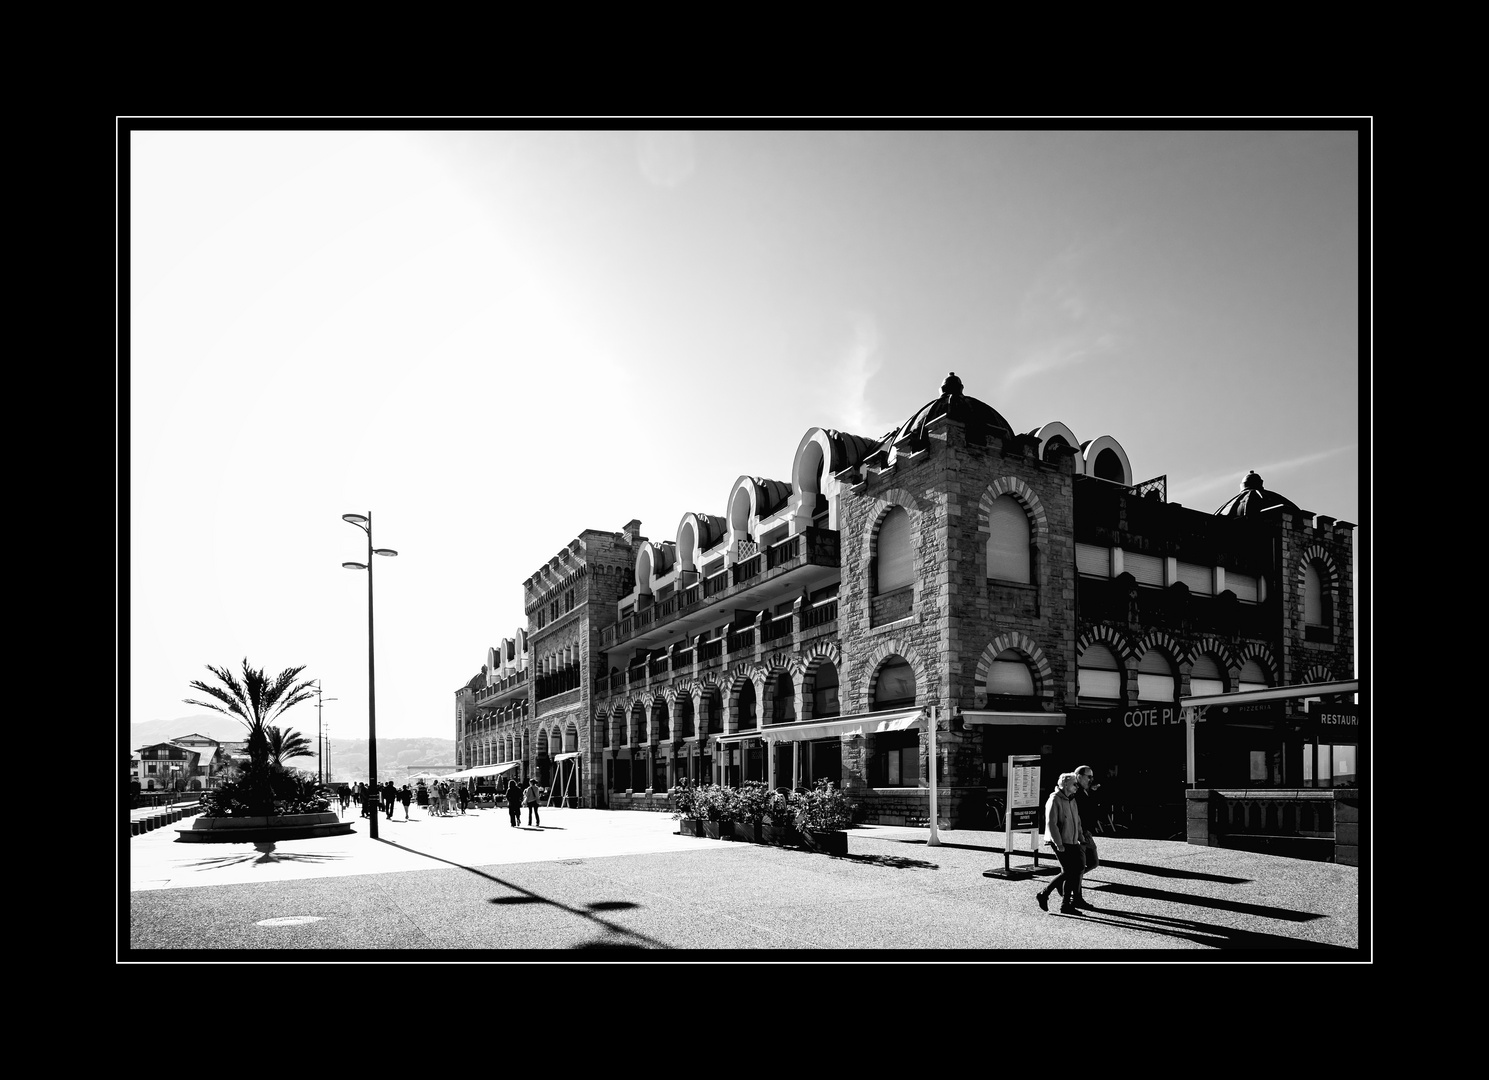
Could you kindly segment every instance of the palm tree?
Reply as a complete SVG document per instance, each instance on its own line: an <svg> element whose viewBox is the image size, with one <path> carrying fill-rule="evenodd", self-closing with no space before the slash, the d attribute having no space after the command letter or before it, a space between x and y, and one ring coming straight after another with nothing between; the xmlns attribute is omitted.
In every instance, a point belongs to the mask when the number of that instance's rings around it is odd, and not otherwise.
<svg viewBox="0 0 1489 1080"><path fill-rule="evenodd" d="M307 737L291 728L282 729L272 725L265 728L268 745L269 760L276 766L282 766L286 758L310 757L314 751Z"/></svg>
<svg viewBox="0 0 1489 1080"><path fill-rule="evenodd" d="M272 679L261 669L252 669L246 657L243 661L241 684L229 669L205 665L223 683L222 687L197 680L188 685L212 698L217 702L183 698L185 703L206 708L236 717L249 729L248 748L251 761L256 766L268 765L270 758L268 731L271 722L290 707L312 696L313 680L295 681L305 666L288 668Z"/></svg>

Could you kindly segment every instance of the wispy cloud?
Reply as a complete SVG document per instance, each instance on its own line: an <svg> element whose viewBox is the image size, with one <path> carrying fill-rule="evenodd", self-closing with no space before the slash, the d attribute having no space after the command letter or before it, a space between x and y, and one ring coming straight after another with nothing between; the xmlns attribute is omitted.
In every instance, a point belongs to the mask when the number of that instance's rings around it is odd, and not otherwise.
<svg viewBox="0 0 1489 1080"><path fill-rule="evenodd" d="M850 334L831 370L831 382L835 394L842 394L840 418L841 427L850 433L869 436L881 434L894 424L877 416L868 401L868 383L881 370L880 339L877 321L872 313L861 311L849 312Z"/></svg>
<svg viewBox="0 0 1489 1080"><path fill-rule="evenodd" d="M1095 300L1087 283L1087 266L1099 248L1109 245L1111 238L1099 243L1072 245L1042 268L1021 300L1016 326L1018 345L1014 359L1004 375L1004 392L1020 381L1084 363L1118 352L1123 341L1117 332L1123 321L1120 315Z"/></svg>
<svg viewBox="0 0 1489 1080"><path fill-rule="evenodd" d="M1357 451L1358 443L1352 443L1333 448L1278 461L1247 465L1245 469L1233 470L1224 474L1213 474L1187 478L1176 484L1171 484L1169 494L1172 499L1187 504L1199 497L1205 497L1236 493L1248 471L1256 471L1270 490L1284 489L1286 478L1297 470L1340 455Z"/></svg>

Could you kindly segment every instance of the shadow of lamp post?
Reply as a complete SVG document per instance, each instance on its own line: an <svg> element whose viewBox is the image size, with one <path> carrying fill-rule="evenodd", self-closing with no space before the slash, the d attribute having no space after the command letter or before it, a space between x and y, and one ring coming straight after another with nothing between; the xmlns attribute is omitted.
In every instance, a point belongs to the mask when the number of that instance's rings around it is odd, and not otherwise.
<svg viewBox="0 0 1489 1080"><path fill-rule="evenodd" d="M344 568L366 571L368 584L369 707L369 785L375 785L377 781L376 737L375 728L375 678L372 555L394 556L398 554L395 550L374 548L372 536L372 517L370 511L365 515L351 513L342 515L344 520L362 529L367 535L368 554L366 563L342 562ZM378 814L375 810L370 815L369 836L375 841L378 837Z"/></svg>

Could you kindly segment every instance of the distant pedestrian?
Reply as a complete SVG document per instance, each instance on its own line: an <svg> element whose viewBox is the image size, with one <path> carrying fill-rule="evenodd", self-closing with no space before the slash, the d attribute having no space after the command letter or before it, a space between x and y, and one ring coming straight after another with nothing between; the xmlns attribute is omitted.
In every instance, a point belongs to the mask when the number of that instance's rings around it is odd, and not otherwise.
<svg viewBox="0 0 1489 1080"><path fill-rule="evenodd" d="M412 791L406 782L399 792L398 797L403 807L405 814L405 821L409 820L409 806L412 799Z"/></svg>
<svg viewBox="0 0 1489 1080"><path fill-rule="evenodd" d="M509 812L510 825L515 828L520 824L522 793L514 780L509 780L506 792L506 800Z"/></svg>
<svg viewBox="0 0 1489 1080"><path fill-rule="evenodd" d="M539 812L539 793L536 778L532 778L524 794L524 799L528 812L528 825L536 825L541 828Z"/></svg>
<svg viewBox="0 0 1489 1080"><path fill-rule="evenodd" d="M421 809L427 811L429 803L429 791L423 779L420 779L417 784L415 793L417 803Z"/></svg>
<svg viewBox="0 0 1489 1080"><path fill-rule="evenodd" d="M466 785L462 782L459 786L458 800L461 816L465 815L467 806L469 802L470 795Z"/></svg>
<svg viewBox="0 0 1489 1080"><path fill-rule="evenodd" d="M394 817L394 809L397 802L397 791L391 779L385 782L383 789L383 793L386 817L390 820Z"/></svg>
<svg viewBox="0 0 1489 1080"><path fill-rule="evenodd" d="M1060 774L1058 784L1046 803L1044 840L1055 850L1061 866L1061 873L1036 894L1036 901L1042 909L1047 911L1049 895L1063 887L1061 913L1077 914L1080 909L1076 902L1080 887L1079 883L1084 867L1082 844L1083 830L1074 797L1080 781L1074 772Z"/></svg>

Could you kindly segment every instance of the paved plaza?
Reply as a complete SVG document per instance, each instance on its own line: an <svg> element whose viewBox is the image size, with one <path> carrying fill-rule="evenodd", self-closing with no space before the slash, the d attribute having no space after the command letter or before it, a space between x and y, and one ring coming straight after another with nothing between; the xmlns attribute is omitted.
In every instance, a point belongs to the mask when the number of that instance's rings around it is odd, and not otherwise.
<svg viewBox="0 0 1489 1080"><path fill-rule="evenodd" d="M353 808L353 834L270 843L183 843L172 826L123 840L119 873L128 886L126 923L119 930L120 958L126 961L408 960L982 961L1114 960L1260 960L1357 962L1368 959L1368 932L1362 942L1360 874L1357 868L1165 841L1099 837L1102 865L1087 878L1086 895L1100 910L1077 916L1042 913L1032 897L1048 876L1011 880L984 875L1005 865L1001 833L942 830L940 846L927 846L927 829L870 826L850 831L847 857L677 835L677 823L664 814L544 808L541 827L510 827L505 809L472 810L462 817L431 817L415 806L405 822L401 806L373 841ZM1029 857L1015 856L1012 866L1030 867Z"/></svg>

